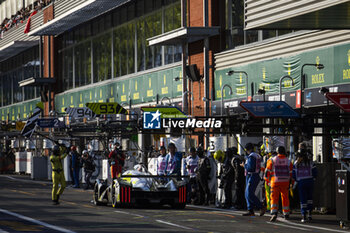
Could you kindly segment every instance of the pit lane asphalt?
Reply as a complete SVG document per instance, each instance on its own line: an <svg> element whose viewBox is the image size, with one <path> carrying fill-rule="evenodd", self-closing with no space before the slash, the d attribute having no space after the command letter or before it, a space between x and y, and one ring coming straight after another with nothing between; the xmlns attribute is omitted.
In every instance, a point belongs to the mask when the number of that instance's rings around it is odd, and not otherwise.
<svg viewBox="0 0 350 233"><path fill-rule="evenodd" d="M224 210L211 207L197 206L188 206L183 210L175 210L167 207L159 208L124 208L116 209L109 206L95 206L91 203L92 195L92 190L75 189L68 187L60 199L61 205L53 206L51 202L51 183L43 181L32 181L27 176L10 175L0 175L0 232L181 232L277 232L350 232L341 229L327 218L314 220L312 224L303 224L299 223L300 216L295 216L290 222L279 218L277 222L273 223L268 222L270 216L242 217L240 211Z"/></svg>

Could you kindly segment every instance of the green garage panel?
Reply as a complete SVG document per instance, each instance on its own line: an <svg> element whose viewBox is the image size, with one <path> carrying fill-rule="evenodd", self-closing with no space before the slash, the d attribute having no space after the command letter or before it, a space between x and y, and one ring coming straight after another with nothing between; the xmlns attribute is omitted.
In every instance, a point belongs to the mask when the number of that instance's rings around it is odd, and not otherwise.
<svg viewBox="0 0 350 233"><path fill-rule="evenodd" d="M130 88L129 86L130 92L130 97L132 101L132 104L138 104L144 102L143 92L144 87L143 84L143 76L141 76L134 78L130 79Z"/></svg>
<svg viewBox="0 0 350 233"><path fill-rule="evenodd" d="M182 72L182 68L180 67L178 67L173 69L173 97L181 97L182 93L182 79L183 77ZM178 80L180 81L174 81L174 77L175 78L177 77L182 78Z"/></svg>
<svg viewBox="0 0 350 233"><path fill-rule="evenodd" d="M338 83L336 84L350 82L350 44L345 44L347 45L335 46L334 49L334 77L334 83Z"/></svg>
<svg viewBox="0 0 350 233"><path fill-rule="evenodd" d="M40 99L36 99L34 100L22 103L19 103L11 106L0 108L0 120L3 121L9 120L10 121L16 121L18 117L18 115L21 120L26 120L32 113L38 102L40 102Z"/></svg>
<svg viewBox="0 0 350 233"><path fill-rule="evenodd" d="M115 102L129 105L129 101L131 98L132 104L137 104L157 101L155 100L158 94L160 99L165 96L171 98L180 97L182 93L182 79L175 83L174 78L177 77L182 77L181 66L173 68L159 71L141 75L123 80L116 79L109 83L108 84L90 87L79 91L64 93L56 95L55 100L56 111L62 113L66 107L84 107L87 102Z"/></svg>
<svg viewBox="0 0 350 233"><path fill-rule="evenodd" d="M334 47L329 47L331 48L322 49L315 51L305 53L301 54L301 66L308 63L315 64L323 64L325 68L320 70L313 66L305 66L302 73L306 74L306 88L312 88L325 86L334 84L334 67L335 63L334 58Z"/></svg>
<svg viewBox="0 0 350 233"><path fill-rule="evenodd" d="M151 102L156 101L156 96L158 92L158 74L156 73L151 73L153 74L148 74L143 76L143 86L144 86L142 95L144 99L144 102Z"/></svg>
<svg viewBox="0 0 350 233"><path fill-rule="evenodd" d="M229 70L244 71L248 72L249 82L249 87L248 92L251 97L251 83L254 83L255 93L260 88L264 87L268 94L279 92L279 81L281 77L288 75L292 77L294 81L294 87L289 79L285 79L282 83L283 92L288 91L296 90L300 89L301 83L301 69L304 64L323 64L325 69L318 69L314 66L304 66L303 71L306 78L306 88L314 88L350 82L350 44L349 44L320 49L315 51L306 52L293 56L252 63L244 66L233 67L215 71L214 83L215 93L215 100L221 100L221 87L225 84L230 84L235 91L232 96L227 96L228 88L225 88L224 99L228 99L244 97L245 93L245 75L234 74L233 76L227 76L226 74Z"/></svg>
<svg viewBox="0 0 350 233"><path fill-rule="evenodd" d="M164 97L173 97L173 88L172 88L174 80L173 79L173 74L172 70L166 70L158 73L158 89L159 99L161 99Z"/></svg>
<svg viewBox="0 0 350 233"><path fill-rule="evenodd" d="M121 104L124 103L129 104L129 96L130 92L129 87L130 80L128 78L127 80L119 81L117 83L117 101L115 101Z"/></svg>

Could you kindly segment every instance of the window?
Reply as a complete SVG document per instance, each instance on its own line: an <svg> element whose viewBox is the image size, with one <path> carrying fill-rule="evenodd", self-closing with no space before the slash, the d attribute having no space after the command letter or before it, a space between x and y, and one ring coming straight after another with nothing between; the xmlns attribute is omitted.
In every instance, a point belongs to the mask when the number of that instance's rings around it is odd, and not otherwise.
<svg viewBox="0 0 350 233"><path fill-rule="evenodd" d="M292 30L248 30L244 31L244 0L227 0L227 13L226 17L227 25L227 32L226 36L227 40L227 44L226 47L230 49L239 46L252 43L263 40L276 37L285 34L293 32Z"/></svg>
<svg viewBox="0 0 350 233"><path fill-rule="evenodd" d="M111 78L111 39L112 41L111 33L108 32L100 36L93 39L93 63L94 79L93 81L94 83L106 80Z"/></svg>
<svg viewBox="0 0 350 233"><path fill-rule="evenodd" d="M73 50L74 49L70 48L65 50L62 52L62 63L63 65L62 82L63 89L66 90L73 88Z"/></svg>
<svg viewBox="0 0 350 233"><path fill-rule="evenodd" d="M91 42L89 41L85 41L87 42L82 43L75 47L74 53L75 77L75 87L78 87L86 85L91 84Z"/></svg>
<svg viewBox="0 0 350 233"><path fill-rule="evenodd" d="M161 16L162 18L161 11L159 11L155 13L151 15L150 15L144 19L145 31L145 38L150 38L157 35L162 34ZM162 61L161 48L161 46L155 46L149 47L151 46L146 46L146 69L149 69L160 66ZM144 41L145 45L148 42Z"/></svg>
<svg viewBox="0 0 350 233"><path fill-rule="evenodd" d="M36 98L39 94L38 87L26 87L20 88L18 82L33 77L39 77L39 56L38 45L5 61L1 62L1 69L3 73L0 77L0 106L4 106Z"/></svg>
<svg viewBox="0 0 350 233"><path fill-rule="evenodd" d="M175 62L181 61L181 45L175 46L155 46L149 47L147 44L147 39L163 33L181 27L181 4L179 0L171 0L167 1L161 0L139 0L124 5L105 15L98 17L68 33L62 34L62 44L63 48L60 52L62 62L61 73L61 77L63 90L67 90L75 87L79 87L107 80L113 77L119 77L157 67Z"/></svg>

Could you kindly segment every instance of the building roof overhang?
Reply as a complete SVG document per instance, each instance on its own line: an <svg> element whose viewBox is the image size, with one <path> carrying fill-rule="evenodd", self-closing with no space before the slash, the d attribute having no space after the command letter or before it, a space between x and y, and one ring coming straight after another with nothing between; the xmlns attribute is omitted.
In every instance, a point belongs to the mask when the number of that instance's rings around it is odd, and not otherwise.
<svg viewBox="0 0 350 233"><path fill-rule="evenodd" d="M158 45L172 45L186 43L190 43L205 39L205 38L214 36L219 35L220 29L220 27L183 27L176 29L159 35L151 38L148 38L147 41L149 42L149 46Z"/></svg>
<svg viewBox="0 0 350 233"><path fill-rule="evenodd" d="M74 27L90 20L96 17L112 10L132 0L89 0L87 1L46 23L36 29L32 31L28 34L30 36L59 35L68 30L74 28Z"/></svg>
<svg viewBox="0 0 350 233"><path fill-rule="evenodd" d="M37 45L38 45L38 40L33 40L35 41L13 41L4 46L0 48L0 61L3 61L18 54L19 53Z"/></svg>

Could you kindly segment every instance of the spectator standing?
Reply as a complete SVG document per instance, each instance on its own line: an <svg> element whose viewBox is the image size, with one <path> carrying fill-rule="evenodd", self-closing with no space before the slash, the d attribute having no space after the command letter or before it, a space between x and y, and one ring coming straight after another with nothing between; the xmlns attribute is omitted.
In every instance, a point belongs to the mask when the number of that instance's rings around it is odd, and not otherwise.
<svg viewBox="0 0 350 233"><path fill-rule="evenodd" d="M245 209L246 207L246 202L244 194L245 190L245 182L244 169L240 164L245 162L244 157L238 154L238 150L236 146L231 148L233 156L233 157L231 161L231 165L233 166L234 170L234 180L236 187L236 200L234 206L237 209Z"/></svg>
<svg viewBox="0 0 350 233"><path fill-rule="evenodd" d="M199 158L197 172L197 183L199 190L199 202L195 204L198 204L203 205L201 204L209 205L210 196L210 192L208 182L211 169L209 158L204 155L204 153L198 153ZM202 151L204 150L198 149L196 149Z"/></svg>
<svg viewBox="0 0 350 233"><path fill-rule="evenodd" d="M189 151L190 152L189 156L185 159L185 164L187 172L188 173L190 177L188 185L188 187L189 193L188 191L189 196L188 201L191 201L193 204L196 200L196 193L197 189L196 176L196 171L198 166L199 158L196 153L196 149L193 147L191 147Z"/></svg>
<svg viewBox="0 0 350 233"><path fill-rule="evenodd" d="M255 216L254 209L255 208L260 209L260 216L264 215L266 211L266 207L264 207L258 198L255 194L256 189L261 179L259 173L260 175L261 161L261 156L255 152L254 151L254 147L252 143L247 143L245 147L245 149L248 155L247 159L245 163L241 163L241 166L245 168L246 178L246 184L245 197L246 199L248 212L243 214L243 216Z"/></svg>
<svg viewBox="0 0 350 233"><path fill-rule="evenodd" d="M71 152L70 150L71 160L71 167L73 171L73 174L74 184L73 188L79 188L79 181L80 173L81 163L80 156L77 151L76 148L76 146L71 146Z"/></svg>
<svg viewBox="0 0 350 233"><path fill-rule="evenodd" d="M90 180L94 171L95 171L95 167L93 159L89 154L90 153L86 150L84 150L82 154L82 162L84 169L85 176L84 178L86 185L84 189L86 190L90 188L88 187L93 187L93 184L91 184Z"/></svg>
<svg viewBox="0 0 350 233"><path fill-rule="evenodd" d="M293 179L297 181L298 186L300 201L301 209L301 213L302 217L301 222L312 221L313 196L314 180L317 176L317 171L316 167L312 161L310 153L307 152L306 145L305 143L299 143L299 150L297 154L297 159L294 164L293 169Z"/></svg>

